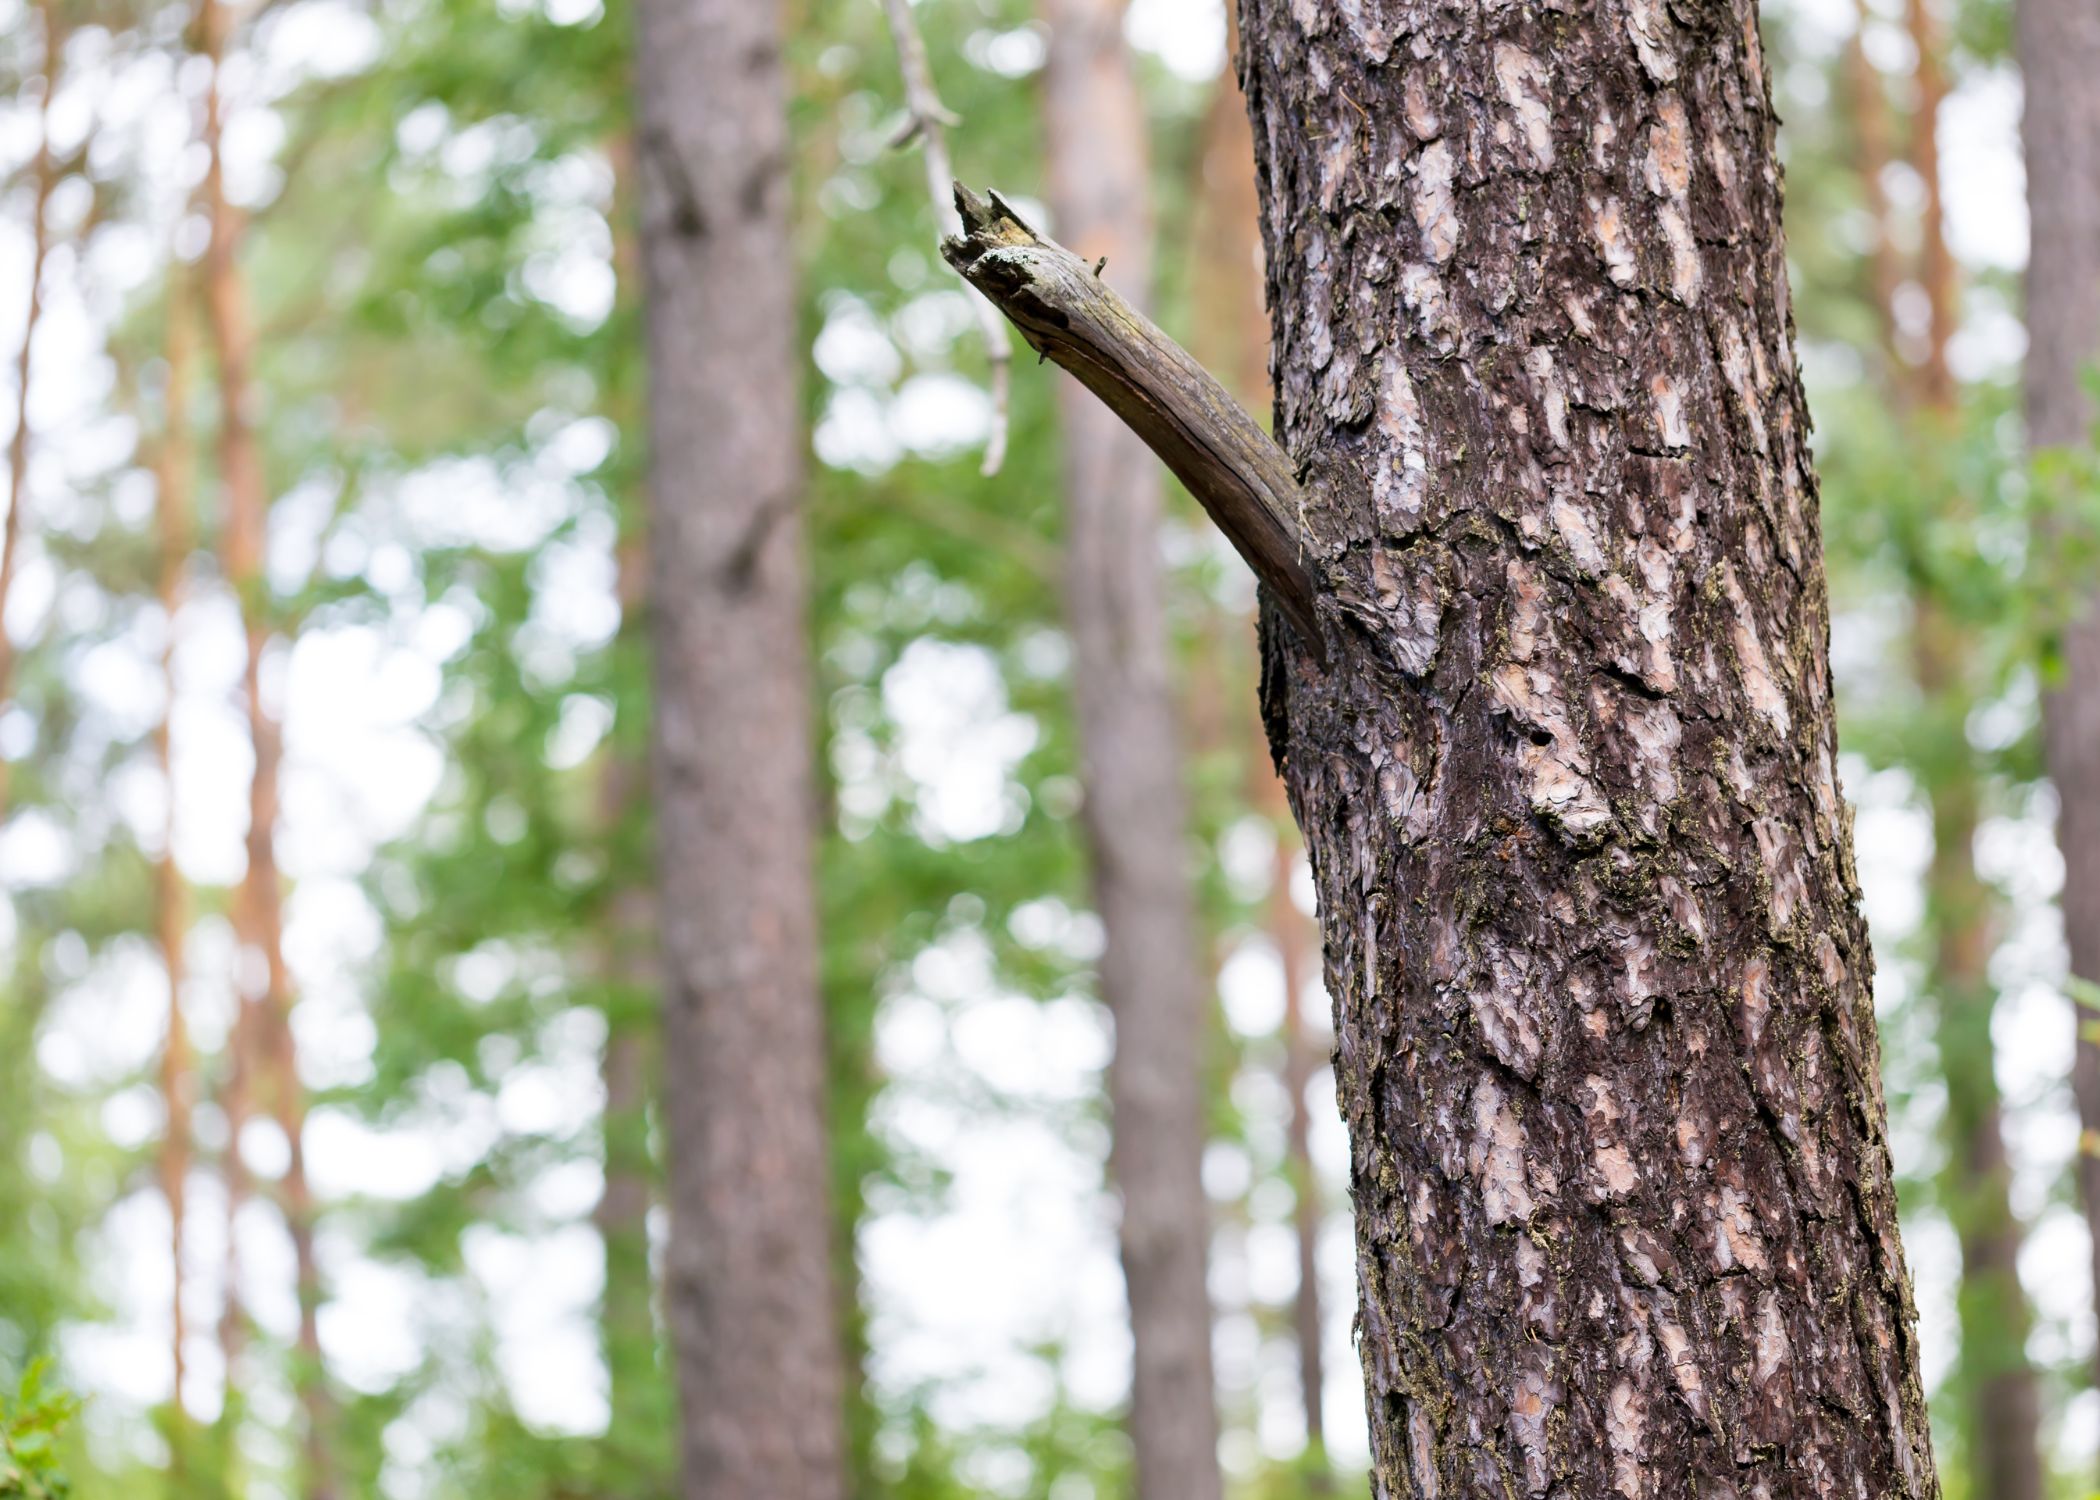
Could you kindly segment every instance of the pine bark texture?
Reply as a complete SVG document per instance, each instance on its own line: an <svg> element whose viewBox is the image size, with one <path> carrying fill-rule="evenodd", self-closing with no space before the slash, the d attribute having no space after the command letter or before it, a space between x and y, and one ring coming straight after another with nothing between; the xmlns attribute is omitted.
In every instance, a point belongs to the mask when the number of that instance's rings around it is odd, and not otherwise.
<svg viewBox="0 0 2100 1500"><path fill-rule="evenodd" d="M2030 444L2039 448L2087 442L2094 416L2080 381L2100 358L2100 88L2100 10L2084 0L2019 0L2016 12L2018 54L2025 90L2023 130L2031 223L2026 292L2029 340L2025 371L2025 401ZM2073 975L2100 983L2100 597L2084 601L2062 641L2062 675L2044 705L2048 765L2059 799L2058 841L2066 863L2062 907ZM2091 1033L2094 1014L2081 1010L2072 1078L2082 1128L2077 1180L2093 1241L2093 1285L2100 1294L2100 1044Z"/></svg>
<svg viewBox="0 0 2100 1500"><path fill-rule="evenodd" d="M1201 1175L1205 1130L1201 1085L1208 983L1198 947L1189 878L1187 818L1169 657L1160 543L1161 485L1153 454L1109 409L1073 382L1060 382L1066 537L1065 589L1095 902L1105 930L1099 986L1117 1027L1110 1081L1112 1138L1110 1170L1120 1204L1119 1237L1134 1343L1130 1431L1141 1500L1217 1500L1221 1493L1207 1279L1209 1216ZM1091 263L1104 256L1129 296L1142 303L1151 281L1152 233L1145 116L1123 35L1120 0L1044 0L1049 39L1044 96L1052 210L1068 244Z"/></svg>
<svg viewBox="0 0 2100 1500"><path fill-rule="evenodd" d="M650 604L656 692L652 732L665 1014L664 1074L671 1234L665 1300L679 1376L684 1493L693 1500L834 1500L844 1494L840 1341L833 1287L813 870L815 836L809 664L799 502L802 485L786 99L776 7L751 0L644 0L637 9L642 243L650 386Z"/></svg>
<svg viewBox="0 0 2100 1500"><path fill-rule="evenodd" d="M1244 0L1242 60L1263 190L1281 437L1306 480L1305 532L1335 662L1325 673L1293 633L1268 630L1263 700L1319 887L1357 1222L1363 1351L1377 1496L1931 1496L1937 1494L1886 1137L1866 940L1836 763L1816 494L1787 300L1772 112L1752 0L1670 8L1645 0L1536 11L1492 0Z"/></svg>

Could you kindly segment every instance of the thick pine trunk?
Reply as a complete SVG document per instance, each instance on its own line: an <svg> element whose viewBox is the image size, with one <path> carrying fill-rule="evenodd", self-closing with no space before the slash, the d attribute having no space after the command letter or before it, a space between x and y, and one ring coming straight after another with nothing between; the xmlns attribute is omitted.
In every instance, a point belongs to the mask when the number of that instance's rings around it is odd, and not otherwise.
<svg viewBox="0 0 2100 1500"><path fill-rule="evenodd" d="M802 483L785 87L775 6L757 0L643 0L637 11L642 235L651 414L650 606L654 655L653 777L659 844L671 1239L665 1299L681 1385L684 1492L694 1500L835 1500L844 1493L840 1356L832 1278L822 1022L817 977L810 685L799 498Z"/></svg>
<svg viewBox="0 0 2100 1500"><path fill-rule="evenodd" d="M1338 1033L1337 1082L1352 1141L1364 1364L1378 1495L1932 1496L1936 1491L1885 1131L1866 941L1836 765L1816 498L1787 303L1773 119L1751 0L1672 8L1637 0L1539 14L1482 0L1317 6L1245 0L1243 65L1262 176L1282 437L1306 480L1305 541L1321 583L1332 670L1278 617L1269 627L1264 702L1317 875Z"/></svg>
<svg viewBox="0 0 2100 1500"><path fill-rule="evenodd" d="M2031 221L2027 295L2029 343L2024 374L2029 442L2036 448L2084 443L2093 415L2080 381L2100 356L2100 88L2100 11L2087 0L2018 0L2017 45L2026 94L2023 127ZM2046 750L2059 804L2058 840L2066 863L2062 907L2073 975L2100 983L2100 602L2088 599L2063 639L2063 674L2045 703ZM2093 1034L2094 1013L2081 1010L2072 1077L2082 1129L2077 1181L2093 1242L2093 1286L2100 1294L2100 1042ZM2100 1378L2100 1348L2095 1348L2096 1378Z"/></svg>
<svg viewBox="0 0 2100 1500"><path fill-rule="evenodd" d="M1066 523L1065 587L1095 900L1106 932L1099 986L1117 1027L1110 1081L1112 1124L1111 1172L1120 1202L1120 1246L1135 1342L1130 1431L1142 1500L1216 1500L1221 1493L1207 1280L1208 1210L1201 1179L1204 1126L1201 1059L1208 985L1198 951L1188 870L1185 800L1169 662L1158 534L1161 489L1156 462L1144 444L1082 388L1060 384ZM1050 38L1045 94L1051 197L1061 234L1090 263L1104 256L1116 282L1142 302L1150 281L1152 253L1145 119L1115 0L1044 0Z"/></svg>

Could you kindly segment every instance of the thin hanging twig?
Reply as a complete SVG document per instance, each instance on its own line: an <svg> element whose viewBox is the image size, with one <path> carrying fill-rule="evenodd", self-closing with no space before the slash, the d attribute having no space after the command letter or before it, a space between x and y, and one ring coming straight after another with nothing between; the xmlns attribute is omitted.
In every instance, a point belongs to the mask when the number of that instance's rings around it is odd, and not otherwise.
<svg viewBox="0 0 2100 1500"><path fill-rule="evenodd" d="M911 13L911 0L884 0L886 15L899 62L905 93L906 118L893 143L901 148L916 140L921 143L929 192L942 240L962 234L963 227L952 198L953 177L945 130L961 122L938 98L925 48ZM989 368L992 421L981 470L986 477L997 473L1002 466L1007 442L1011 352L1006 326L999 312L974 288L968 291L984 342Z"/></svg>

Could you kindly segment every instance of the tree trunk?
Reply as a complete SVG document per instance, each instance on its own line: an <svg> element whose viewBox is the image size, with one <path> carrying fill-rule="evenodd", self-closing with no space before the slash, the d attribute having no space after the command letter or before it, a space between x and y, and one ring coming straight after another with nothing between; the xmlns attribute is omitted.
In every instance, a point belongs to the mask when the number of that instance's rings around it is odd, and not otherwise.
<svg viewBox="0 0 2100 1500"><path fill-rule="evenodd" d="M2100 12L2086 0L2018 0L2017 47L2025 91L2024 132L2031 226L2027 289L2029 345L2024 368L2029 444L2038 449L2087 442L2093 413L2080 381L2100 355L2100 90ZM2059 802L2058 840L2066 862L2062 907L2073 975L2100 984L2100 607L2088 599L2062 638L2062 674L2044 704L2047 759ZM2077 1176L2093 1246L2093 1286L2100 1296L2100 1039L2092 1012L2080 1012L2072 1076L2082 1130ZM2100 1347L2095 1347L2095 1379L2100 1381Z"/></svg>
<svg viewBox="0 0 2100 1500"><path fill-rule="evenodd" d="M195 1064L182 1003L188 911L187 890L175 856L176 802L172 752L172 723L177 693L175 669L176 620L181 606L193 530L192 493L194 457L188 429L193 336L189 320L189 279L178 269L170 275L166 305L164 418L156 456L157 594L164 621L160 663L165 702L154 732L155 754L167 800L160 848L154 867L154 927L167 985L166 1033L160 1064L160 1084L167 1118L159 1157L159 1177L169 1216L172 1281L171 1471L180 1478L189 1459L189 1426L184 1402L186 1325L184 1254L188 1176L192 1152Z"/></svg>
<svg viewBox="0 0 2100 1500"><path fill-rule="evenodd" d="M813 884L814 819L810 684L799 502L801 460L785 89L775 6L750 0L644 0L637 11L642 235L651 385L650 602L655 659L654 772L661 883L671 1240L665 1300L682 1385L684 1492L695 1500L829 1499L844 1494L840 1348L832 1276L822 1031Z"/></svg>
<svg viewBox="0 0 2100 1500"><path fill-rule="evenodd" d="M1991 1026L1997 996L1989 975L1997 901L1976 867L1974 845L1983 805L1982 770L1967 739L1966 716L1975 699L1972 647L1948 586L1930 566L1912 569L1914 673L1926 706L1918 738L1927 746L1921 779L1931 804L1935 845L1926 876L1927 918L1934 942L1928 985L1940 1066L1948 1097L1943 1129L1949 1153L1941 1175L1941 1198L1961 1245L1962 1267L1958 1296L1959 1354L1953 1379L1960 1447L1972 1494L1998 1500L2041 1500L2045 1482L2040 1435L2040 1393L2025 1350L2032 1317L2017 1271L2024 1229L2014 1211ZM1949 355L1958 320L1959 269L1946 236L1938 121L1947 92L1938 24L1924 0L1907 0L1906 23L1916 51L1917 104L1911 132L1910 163L1925 185L1919 260L1930 312L1924 356L1909 382L1893 391L1900 414L1925 441L1943 448L1958 438L1959 394Z"/></svg>
<svg viewBox="0 0 2100 1500"><path fill-rule="evenodd" d="M254 426L253 335L239 256L245 216L226 196L221 145L225 119L224 72L235 19L225 0L204 0L199 29L211 71L205 111L206 170L203 191L211 228L205 256L206 309L221 398L218 458L225 505L221 549L223 572L240 608L246 645L242 692L252 750L245 871L235 902L237 1016L234 1045L239 1109L229 1111L228 1170L229 1232L241 1198L240 1129L259 1085L287 1145L287 1165L279 1188L281 1209L294 1250L299 1315L292 1376L304 1418L302 1493L309 1500L330 1500L338 1492L329 1439L333 1414L317 1332L321 1292L314 1231L315 1207L305 1171L303 1140L305 1107L291 1022L294 993L283 949L282 888L275 848L283 729L263 697L262 665L273 636L264 570L269 501L262 451ZM230 1328L238 1287L228 1285Z"/></svg>
<svg viewBox="0 0 2100 1500"><path fill-rule="evenodd" d="M1266 927L1278 954L1284 990L1282 1082L1289 1100L1284 1167L1294 1196L1293 1216L1299 1275L1292 1316L1308 1457L1320 1490L1325 1492L1324 1363L1324 1322L1317 1264L1317 1245L1325 1209L1310 1147L1312 1112L1309 1088L1318 1069L1319 1051L1305 1013L1305 996L1311 976L1307 921L1290 895L1300 842L1284 833L1289 813L1286 790L1267 763L1255 761L1256 798L1279 822L1266 905Z"/></svg>
<svg viewBox="0 0 2100 1500"><path fill-rule="evenodd" d="M1184 791L1170 672L1158 533L1161 497L1157 467L1146 447L1080 386L1060 383L1066 526L1065 588L1095 901L1105 928L1100 990L1115 1019L1116 1047L1110 1073L1112 1120L1111 1174L1120 1200L1120 1245L1135 1344L1130 1423L1139 1495L1145 1500L1217 1500L1221 1493L1207 1275L1209 1215L1200 1173L1205 1136L1201 1067L1208 986L1195 937ZM1123 32L1120 0L1044 0L1049 36L1045 97L1050 194L1061 232L1089 263L1103 258L1140 303L1150 285L1152 252L1145 119Z"/></svg>
<svg viewBox="0 0 2100 1500"><path fill-rule="evenodd" d="M1928 986L1942 1078L1947 1092L1944 1131L1949 1156L1941 1174L1941 1201L1956 1232L1962 1259L1958 1304L1960 1350L1952 1381L1970 1494L1995 1500L2040 1500L2045 1484L2040 1445L2040 1396L2025 1346L2033 1319L2017 1273L2023 1228L2014 1212L1991 1030L1996 995L1989 976L1997 898L1975 868L1974 845L1980 819L1981 781L1968 749L1964 725L1975 693L1960 677L1969 652L1961 625L1928 593L1921 595L1913 622L1915 673L1926 702L1922 732L1936 740L1945 759L1930 788L1934 849L1926 874L1926 920L1934 938Z"/></svg>
<svg viewBox="0 0 2100 1500"><path fill-rule="evenodd" d="M647 885L636 880L615 890L602 919L605 945L601 975L612 991L601 1070L603 1087L604 1185L593 1218L603 1246L605 1279L600 1312L601 1347L607 1365L612 1449L624 1500L659 1491L668 1476L656 1460L665 1412L660 1405L647 1218L653 1195L648 1128L653 1069L648 1009L641 999L661 989L655 960L655 905ZM616 739L608 750L600 792L607 837L618 850L647 793L646 766ZM621 538L617 585L623 613L621 650L637 640L644 620L646 553L638 537Z"/></svg>
<svg viewBox="0 0 2100 1500"><path fill-rule="evenodd" d="M1395 1496L1936 1495L1907 1274L1901 1256L1849 819L1836 788L1825 587L1786 291L1773 118L1751 2L1669 9L1640 0L1548 15L1410 0L1329 10L1246 0L1244 62L1263 190L1283 437L1308 484L1303 522L1333 669L1277 614L1268 619L1264 705L1316 871L1339 1026L1337 1081L1351 1135L1374 1493Z"/></svg>
<svg viewBox="0 0 2100 1500"><path fill-rule="evenodd" d="M17 652L5 627L6 606L11 596L24 520L31 439L29 423L33 347L43 308L42 285L49 248L48 204L58 176L49 136L52 107L59 81L64 34L53 0L44 0L38 5L44 32L43 94L38 108L38 142L32 166L33 183L30 220L31 252L22 340L17 361L16 425L8 450L9 487L8 508L0 530L0 708L12 702ZM8 762L0 759L0 818L7 810L10 775Z"/></svg>
<svg viewBox="0 0 2100 1500"><path fill-rule="evenodd" d="M1870 240L1868 267L1887 384L1892 391L1900 389L1908 372L1901 351L1895 308L1903 275L1892 230L1891 211L1884 176L1891 159L1888 100L1882 75L1864 48L1864 32L1872 11L1867 0L1855 0L1855 27L1845 52L1845 72L1855 138L1857 174L1868 221Z"/></svg>
<svg viewBox="0 0 2100 1500"><path fill-rule="evenodd" d="M1332 1486L1325 1459L1323 1312L1317 1269L1317 1242L1325 1210L1310 1153L1312 1108L1307 1089L1320 1064L1315 1032L1327 1029L1308 1025L1303 1006L1310 975L1310 924L1291 899L1290 885L1302 845L1289 816L1287 794L1267 758L1265 736L1257 719L1249 749L1250 799L1271 816L1277 830L1264 923L1279 958L1284 988L1282 1080L1290 1110L1286 1128L1285 1170L1294 1194L1293 1217L1299 1272L1291 1319L1307 1445L1308 1482L1324 1493ZM1203 125L1202 196L1199 201L1193 302L1203 310L1200 347L1239 400L1256 410L1269 403L1268 338L1260 244L1260 209L1252 166L1252 138L1236 77L1230 67L1219 79ZM1236 11L1228 9L1228 57L1236 60L1240 51Z"/></svg>
<svg viewBox="0 0 2100 1500"><path fill-rule="evenodd" d="M608 986L607 1035L602 1055L604 1184L592 1218L602 1243L605 1279L599 1312L600 1344L608 1375L610 1472L601 1481L626 1500L670 1490L667 1389L658 1370L654 1290L647 1222L656 1187L649 1145L649 1109L657 1094L654 1045L660 980L654 894L644 868L629 852L647 810L648 770L639 723L646 718L646 702L639 693L621 696L608 740L599 790L602 828L616 877L600 922L599 978ZM646 651L648 555L639 495L623 484L617 493L616 593L622 617L613 652L638 662ZM607 142L614 183L612 224L617 316L629 327L642 296L642 272L636 222L636 153L632 131L622 130ZM622 349L614 357L603 404L622 434L623 453L634 451L641 441L640 349Z"/></svg>

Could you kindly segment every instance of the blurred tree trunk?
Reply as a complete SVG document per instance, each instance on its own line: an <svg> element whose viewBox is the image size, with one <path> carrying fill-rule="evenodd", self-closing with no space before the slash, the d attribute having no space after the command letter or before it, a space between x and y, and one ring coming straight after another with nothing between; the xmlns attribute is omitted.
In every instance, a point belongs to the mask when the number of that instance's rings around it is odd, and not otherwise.
<svg viewBox="0 0 2100 1500"><path fill-rule="evenodd" d="M1201 1173L1205 1136L1202 1059L1208 986L1197 943L1189 877L1186 803L1170 669L1159 534L1162 487L1147 447L1079 386L1060 384L1066 526L1065 588L1095 901L1106 931L1099 986L1115 1019L1110 1170L1121 1202L1120 1245L1135 1344L1130 1428L1141 1500L1217 1500L1221 1493L1207 1270L1209 1217ZM1150 184L1143 103L1123 38L1121 0L1043 0L1049 35L1045 98L1050 195L1061 234L1089 263L1105 256L1118 284L1142 304L1151 279Z"/></svg>
<svg viewBox="0 0 2100 1500"><path fill-rule="evenodd" d="M187 891L175 854L177 821L171 732L178 687L175 671L176 620L181 607L194 528L192 487L195 461L188 426L194 337L190 322L189 278L178 266L170 271L166 301L164 423L155 455L157 596L164 622L160 664L165 703L152 737L166 799L161 849L154 865L154 929L167 984L166 1034L159 1068L165 1119L158 1173L169 1216L172 1279L171 1310L172 1379L170 1469L179 1480L189 1461L189 1427L183 1399L186 1335L184 1250L195 1087L194 1059L182 1003L188 911Z"/></svg>
<svg viewBox="0 0 2100 1500"><path fill-rule="evenodd" d="M166 376L160 444L153 454L155 557L162 622L160 681L164 695L159 725L153 725L153 754L168 803L162 824L162 847L153 864L153 934L168 981L168 1033L160 1051L160 1096L168 1114L160 1143L160 1190L168 1205L168 1254L174 1279L168 1352L175 1360L168 1414L172 1427L167 1468L179 1480L189 1465L189 1415L182 1400L189 1326L183 1307L183 1249L189 1189L191 1114L195 1108L195 1063L183 1010L183 945L189 924L189 895L174 857L174 620L183 607L183 584L195 535L192 488L196 460L189 439L189 381L196 337L189 325L189 277L177 266L168 276Z"/></svg>
<svg viewBox="0 0 2100 1500"><path fill-rule="evenodd" d="M656 1095L654 1046L661 984L654 896L637 836L647 815L646 741L637 721L647 717L639 690L618 693L599 786L602 831L608 846L613 884L604 914L600 978L607 988L606 1039L602 1055L604 1183L593 1217L603 1248L605 1275L600 1311L600 1342L608 1370L613 1493L627 1500L665 1492L670 1483L667 1390L660 1374L647 1217L656 1191L649 1147L649 1112ZM641 497L625 482L616 491L621 533L616 546L616 594L622 614L615 656L639 662L646 651L648 558ZM615 182L612 224L617 318L622 329L634 329L644 289L636 223L636 156L632 132L622 130L607 145ZM639 383L641 351L623 342L615 356L605 403L621 434L623 454L641 451L643 433Z"/></svg>
<svg viewBox="0 0 2100 1500"><path fill-rule="evenodd" d="M1958 599L1928 561L1912 566L1913 668L1925 704L1919 738L1921 779L1931 805L1934 846L1926 877L1927 917L1934 950L1928 982L1940 1069L1948 1093L1944 1127L1948 1148L1940 1194L1961 1246L1962 1275L1958 1298L1960 1349L1953 1382L1959 1404L1957 1423L1972 1493L1998 1500L2040 1500L2044 1489L2038 1380L2025 1349L2033 1318L2017 1272L2024 1229L2014 1210L1991 1026L1997 995L1989 973L1999 901L1976 867L1975 841L1983 810L1984 772L1967 737L1967 717L1977 698L1974 653ZM1946 234L1938 121L1947 93L1940 28L1925 0L1907 0L1906 22L1917 58L1909 160L1925 187L1918 265L1930 312L1923 357L1894 392L1896 407L1933 453L1959 442L1960 400L1949 352L1959 317L1960 273Z"/></svg>
<svg viewBox="0 0 2100 1500"><path fill-rule="evenodd" d="M661 1408L647 1219L653 1193L648 1134L654 1070L649 1026L661 980L654 959L657 923L650 887L634 878L614 889L603 917L604 951L601 977L608 989L607 1034L600 1066L603 1087L604 1185L593 1218L603 1246L605 1277L600 1314L601 1343L609 1378L610 1429L623 1500L659 1490L656 1458L668 1413ZM647 793L646 764L630 752L617 730L608 751L600 790L602 814L617 870L635 869L620 857ZM616 582L623 612L622 633L637 647L644 620L647 556L639 536L620 540Z"/></svg>
<svg viewBox="0 0 2100 1500"><path fill-rule="evenodd" d="M651 616L656 692L653 720L655 814L659 843L671 1239L665 1303L680 1375L685 1493L694 1500L836 1500L844 1493L840 1346L832 1276L823 1035L813 886L814 820L810 677L799 500L802 481L786 101L776 7L747 0L644 0L637 12L641 236L649 351Z"/></svg>
<svg viewBox="0 0 2100 1500"><path fill-rule="evenodd" d="M1337 1080L1352 1141L1364 1363L1377 1493L1396 1496L1936 1495L1909 1286L1901 1255L1850 825L1836 788L1825 587L1785 280L1774 128L1752 2L1672 9L1642 1L1545 17L1419 0L1337 10L1246 0L1244 65L1262 186L1282 438L1306 483L1303 522L1333 669L1274 611L1267 617L1264 707L1316 873L1338 1020Z"/></svg>
<svg viewBox="0 0 2100 1500"><path fill-rule="evenodd" d="M220 557L225 577L238 602L246 641L242 696L253 754L244 876L234 901L236 1017L233 1045L238 1109L229 1107L228 1172L229 1233L243 1193L240 1133L259 1087L285 1140L288 1161L279 1187L280 1204L294 1249L298 1314L293 1381L304 1416L302 1493L309 1500L332 1500L339 1491L329 1441L333 1413L317 1334L321 1290L315 1243L315 1209L304 1162L305 1105L291 1020L294 995L283 949L282 885L275 849L282 753L282 728L263 697L263 662L273 638L265 565L269 500L261 446L254 427L256 398L251 379L254 339L239 258L245 216L226 196L222 144L226 107L224 77L235 17L226 0L203 0L199 30L212 73L205 107L205 201L210 227L204 265L205 302L220 394L219 471L224 500ZM237 1328L237 1282L229 1286L229 1316ZM229 1391L237 1376L228 1364Z"/></svg>
<svg viewBox="0 0 2100 1500"><path fill-rule="evenodd" d="M1307 1450L1316 1489L1325 1492L1324 1359L1322 1299L1319 1285L1317 1247L1325 1208L1310 1148L1312 1109L1309 1094L1320 1060L1315 1028L1305 1015L1305 996L1313 974L1306 919L1290 895L1300 843L1284 831L1290 824L1286 789L1268 765L1256 760L1261 799L1278 824L1266 913L1269 934L1278 954L1284 988L1283 1083L1291 1105L1286 1127L1286 1166L1294 1197L1293 1222L1300 1276L1293 1303L1293 1322Z"/></svg>
<svg viewBox="0 0 2100 1500"><path fill-rule="evenodd" d="M1312 1104L1307 1093L1322 1056L1316 1038L1327 1025L1309 1025L1303 1009L1311 972L1311 925L1291 898L1290 887L1302 843L1290 818L1287 796L1268 759L1265 738L1256 719L1248 755L1251 801L1275 823L1276 839L1264 923L1279 958L1285 992L1282 1081L1290 1102L1284 1163L1293 1192L1299 1279L1292 1312L1310 1481L1322 1492L1331 1484L1325 1460L1323 1313L1317 1270L1317 1243L1324 1212L1310 1150ZM1193 277L1198 352L1241 402L1257 412L1270 405L1267 314L1264 302L1259 201L1253 169L1253 145L1243 97L1230 64L1219 80L1204 119ZM1240 50L1236 11L1228 7L1228 58L1237 59Z"/></svg>
<svg viewBox="0 0 2100 1500"><path fill-rule="evenodd" d="M2023 125L2031 224L2026 290L2029 338L2025 370L2025 398L2030 446L2038 448L2086 443L2093 414L2081 382L2100 359L2100 81L2100 11L2087 0L2018 0L2017 50L2026 92ZM2062 675L2044 704L2048 765L2059 801L2058 839L2066 862L2062 907L2073 975L2100 984L2100 608L2089 598L2062 639ZM2080 1012L2072 1080L2082 1128L2077 1180L2093 1243L2093 1286L2100 1296L2100 1038L2093 1013ZM2100 1379L2100 1348L2095 1348L2096 1379Z"/></svg>
<svg viewBox="0 0 2100 1500"><path fill-rule="evenodd" d="M38 140L31 166L32 186L30 221L31 251L23 332L17 361L16 426L8 450L9 494L5 522L0 524L0 708L13 699L16 651L5 626L6 607L11 597L24 521L31 440L30 406L33 347L43 308L43 279L50 246L49 203L58 175L50 140L52 105L59 83L65 35L53 0L40 0L36 7L41 17L44 37L43 92L38 108ZM0 759L0 818L6 814L11 781L9 762Z"/></svg>

